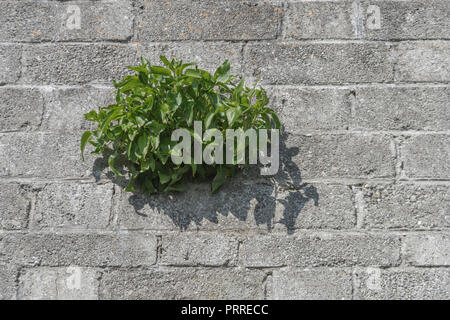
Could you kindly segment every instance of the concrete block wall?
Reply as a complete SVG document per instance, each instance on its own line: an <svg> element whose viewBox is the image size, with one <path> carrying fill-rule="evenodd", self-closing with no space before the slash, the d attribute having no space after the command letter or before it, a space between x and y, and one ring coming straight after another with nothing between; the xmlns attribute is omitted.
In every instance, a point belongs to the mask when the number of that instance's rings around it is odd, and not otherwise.
<svg viewBox="0 0 450 320"><path fill-rule="evenodd" d="M0 0L0 259L0 299L217 299L450 299L450 2L446 0L317 0L249 1L227 0L190 1L184 0L34 1ZM234 73L245 75L250 82L262 71L262 81L286 127L282 142L280 173L273 177L262 177L251 167L213 196L207 184L192 184L185 193L147 196L126 193L105 170L105 160L91 155L82 163L79 151L80 134L91 125L83 121L83 113L113 100L111 81L127 73L126 67L144 56L156 63L160 54L196 61L210 71L229 58Z"/></svg>

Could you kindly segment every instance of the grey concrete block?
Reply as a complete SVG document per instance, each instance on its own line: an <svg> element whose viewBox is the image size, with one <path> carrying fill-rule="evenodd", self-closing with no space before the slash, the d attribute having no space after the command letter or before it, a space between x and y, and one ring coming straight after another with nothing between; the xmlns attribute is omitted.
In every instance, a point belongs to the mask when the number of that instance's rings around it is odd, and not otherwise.
<svg viewBox="0 0 450 320"><path fill-rule="evenodd" d="M351 271L343 269L322 268L302 269L297 269L287 268L273 271L273 295L270 299L293 300L352 300L352 276Z"/></svg>
<svg viewBox="0 0 450 320"><path fill-rule="evenodd" d="M286 11L285 20L283 24L284 28L284 38L300 40L303 39L353 39L358 36L356 27L357 17L352 7L352 2L324 2L305 2L289 3L288 7Z"/></svg>
<svg viewBox="0 0 450 320"><path fill-rule="evenodd" d="M194 62L198 64L198 67L208 71L214 73L219 66L223 64L225 60L230 60L231 74L241 75L242 71L241 62L242 44L238 43L220 42L176 42L149 44L142 43L137 46L137 55L145 57L154 65L161 65L160 56L163 55L170 59L182 60L186 63Z"/></svg>
<svg viewBox="0 0 450 320"><path fill-rule="evenodd" d="M274 235L248 236L243 242L240 248L241 256L244 265L248 267L274 267L289 266L308 267L327 266L331 267L340 266L367 266L371 265L384 266L391 266L398 265L400 261L400 238L393 236L356 234L340 234L318 233L313 235L296 236Z"/></svg>
<svg viewBox="0 0 450 320"><path fill-rule="evenodd" d="M363 37L367 39L388 40L427 39L449 39L450 29L450 5L448 1L436 0L430 0L425 2L421 1L363 1L361 4L361 11L362 29ZM373 10L368 10L370 5L375 5L379 8L380 14L380 28L370 28L370 22L374 15Z"/></svg>
<svg viewBox="0 0 450 320"><path fill-rule="evenodd" d="M24 82L31 83L74 84L99 83L109 83L113 80L119 80L125 75L131 73L126 66L137 65L141 56L149 59L154 65L163 65L158 56L165 55L169 58L182 59L186 62L197 62L200 68L215 71L226 59L230 60L233 73L239 73L242 45L237 43L226 43L222 42L214 43L196 43L144 44L60 44L56 46L51 44L43 44L31 46L26 46L24 54Z"/></svg>
<svg viewBox="0 0 450 320"><path fill-rule="evenodd" d="M188 268L184 269L176 268L177 269L157 270L139 270L135 271L121 270L112 270L104 273L100 282L100 299L189 299L193 300L202 299L223 299L228 300L241 299L245 300L250 299L264 299L263 282L266 276L264 272L257 270L235 269L228 268L224 269L202 269Z"/></svg>
<svg viewBox="0 0 450 320"><path fill-rule="evenodd" d="M49 268L43 267L24 269L21 273L19 281L18 299L23 300L94 300L98 299L98 279L99 273L94 269L78 267L79 266L70 266L66 268Z"/></svg>
<svg viewBox="0 0 450 320"><path fill-rule="evenodd" d="M102 185L94 184L60 183L50 183L42 187L37 194L32 224L32 229L57 229L61 228L66 229L107 229L109 226L112 203L113 185L109 184Z"/></svg>
<svg viewBox="0 0 450 320"><path fill-rule="evenodd" d="M39 90L33 89L4 88L0 88L0 131L36 130L40 126L44 105L44 99L42 94Z"/></svg>
<svg viewBox="0 0 450 320"><path fill-rule="evenodd" d="M285 229L289 232L295 229L350 229L356 226L356 215L353 200L353 196L350 187L339 185L313 184L305 186L298 190L292 189L285 190L281 189L277 192L277 211L276 215L277 219L275 228L283 230Z"/></svg>
<svg viewBox="0 0 450 320"><path fill-rule="evenodd" d="M263 82L271 84L332 84L378 82L393 81L393 59L389 45L383 44L336 43L322 44L309 44L266 42L248 44L244 53L244 57L246 74L250 76L257 76L260 72Z"/></svg>
<svg viewBox="0 0 450 320"><path fill-rule="evenodd" d="M256 3L232 1L197 1L176 0L167 2L155 1L138 1L140 8L136 23L138 40L143 41L184 40L240 40L275 39L277 35L282 13L281 6L270 2L260 2Z"/></svg>
<svg viewBox="0 0 450 320"><path fill-rule="evenodd" d="M350 90L343 89L315 88L282 88L280 89L268 89L274 96L270 106L276 110L285 129L289 132L294 132L302 130L338 130L347 129L349 125L351 107L348 98Z"/></svg>
<svg viewBox="0 0 450 320"><path fill-rule="evenodd" d="M156 261L156 250L157 242L155 236L146 234L79 234L75 233L63 234L24 234L12 233L3 236L0 246L0 259L26 266L69 266L73 265L80 266L90 266L94 267L103 266L148 266L153 265Z"/></svg>
<svg viewBox="0 0 450 320"><path fill-rule="evenodd" d="M304 178L357 178L394 177L394 152L392 144L389 137L385 135L361 134L311 134L309 135L288 135L283 139L286 139L280 150L280 163L283 164L279 174L281 177L284 172L300 174Z"/></svg>
<svg viewBox="0 0 450 320"><path fill-rule="evenodd" d="M136 46L124 44L41 44L25 46L23 54L23 62L24 66L23 79L24 83L41 84L80 84L92 82L97 83L109 83L113 80L119 80L125 75L130 73L126 66L135 65L139 62L136 56Z"/></svg>
<svg viewBox="0 0 450 320"><path fill-rule="evenodd" d="M359 270L355 274L356 280L355 299L363 299L410 300L448 300L450 297L450 269L436 269L432 268L420 269L409 268L405 269L388 269L368 268Z"/></svg>
<svg viewBox="0 0 450 320"><path fill-rule="evenodd" d="M446 179L450 178L450 136L446 135L415 135L407 139L403 143L401 150L402 159L405 175L410 178L425 178Z"/></svg>
<svg viewBox="0 0 450 320"><path fill-rule="evenodd" d="M17 287L16 280L19 272L17 267L13 265L9 264L0 264L0 300L15 300L16 298Z"/></svg>
<svg viewBox="0 0 450 320"><path fill-rule="evenodd" d="M407 235L405 239L405 259L407 263L416 266L450 266L450 233L437 233L422 235Z"/></svg>
<svg viewBox="0 0 450 320"><path fill-rule="evenodd" d="M389 87L387 88L359 88L355 90L354 101L353 115L351 127L358 130L438 130L448 130L450 127L450 117L448 103L450 99L450 89L447 87Z"/></svg>
<svg viewBox="0 0 450 320"><path fill-rule="evenodd" d="M161 251L161 258L159 263L164 265L185 266L229 266L235 265L238 247L238 242L236 238L230 235L220 234L177 233L162 234Z"/></svg>
<svg viewBox="0 0 450 320"><path fill-rule="evenodd" d="M9 230L15 230L26 229L28 225L28 221L32 203L32 196L26 189L21 187L18 183L2 183L0 186L0 197L1 201L0 210L0 229Z"/></svg>
<svg viewBox="0 0 450 320"><path fill-rule="evenodd" d="M396 69L397 73L396 77L398 81L411 82L448 82L450 79L450 56L448 53L450 49L450 43L443 41L434 41L432 42L410 42L398 44L395 49L398 61Z"/></svg>
<svg viewBox="0 0 450 320"><path fill-rule="evenodd" d="M133 16L131 12L131 1L126 0L111 2L98 1L94 2L80 1L67 1L63 2L51 1L30 1L9 1L3 3L0 15L0 24L5 27L0 31L0 40L7 41L24 41L28 42L51 41L87 41L110 40L125 40L131 38L132 32Z"/></svg>
<svg viewBox="0 0 450 320"><path fill-rule="evenodd" d="M94 159L99 157L90 154L91 148L87 146L85 154L85 162L82 161L80 149L80 145L81 133L64 134L42 133L8 133L6 134L0 134L0 176L42 177L53 178L71 177L73 178L88 177L99 174Z"/></svg>
<svg viewBox="0 0 450 320"><path fill-rule="evenodd" d="M210 183L187 184L183 193L149 195L127 193L122 190L117 192L117 222L120 229L167 230L178 230L182 229L195 230L240 230L257 229L266 230L273 226L276 209L275 189L273 185L248 181L243 181L236 178L231 180L220 190L212 195Z"/></svg>
<svg viewBox="0 0 450 320"><path fill-rule="evenodd" d="M97 124L90 122L84 119L84 114L92 110L98 111L99 107L106 106L115 102L115 90L110 88L82 87L80 88L67 88L55 89L47 93L48 104L46 106L42 122L43 129L49 131L65 131L92 130L97 130Z"/></svg>
<svg viewBox="0 0 450 320"><path fill-rule="evenodd" d="M450 188L445 185L427 185L405 184L369 184L362 187L362 226L369 229L418 229L416 230L450 227Z"/></svg>
<svg viewBox="0 0 450 320"><path fill-rule="evenodd" d="M250 177L248 181L243 181L244 177L238 177L230 181L216 194L211 194L209 183L188 185L183 193L153 195L149 196L127 193L121 190L116 192L117 196L116 212L118 225L120 229L157 230L233 230L240 231L249 229L263 231L277 230L290 231L297 229L345 229L352 228L355 224L355 215L351 189L345 186L316 184L312 185L305 185L301 188L296 190L279 189L278 185L252 180L256 177Z"/></svg>
<svg viewBox="0 0 450 320"><path fill-rule="evenodd" d="M18 45L1 44L0 47L0 85L14 83L18 81L21 74L21 65L22 47Z"/></svg>

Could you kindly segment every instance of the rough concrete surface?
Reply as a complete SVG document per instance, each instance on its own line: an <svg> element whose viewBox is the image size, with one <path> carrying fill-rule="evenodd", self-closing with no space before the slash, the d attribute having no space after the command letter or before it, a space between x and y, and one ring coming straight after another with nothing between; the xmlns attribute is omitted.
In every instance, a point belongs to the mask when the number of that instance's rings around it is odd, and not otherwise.
<svg viewBox="0 0 450 320"><path fill-rule="evenodd" d="M0 0L0 259L0 299L450 299L450 1L338 0L191 0L82 0L68 1ZM211 72L227 58L234 74L245 75L249 84L261 74L261 81L284 125L280 154L280 170L274 177L261 177L253 167L245 170L216 194L210 194L208 184L190 184L185 192L147 196L129 193L107 172L105 159L87 153L85 162L81 161L79 144L82 131L93 127L82 117L84 112L114 102L113 80L119 80L142 55L157 64L161 54L195 62Z"/></svg>

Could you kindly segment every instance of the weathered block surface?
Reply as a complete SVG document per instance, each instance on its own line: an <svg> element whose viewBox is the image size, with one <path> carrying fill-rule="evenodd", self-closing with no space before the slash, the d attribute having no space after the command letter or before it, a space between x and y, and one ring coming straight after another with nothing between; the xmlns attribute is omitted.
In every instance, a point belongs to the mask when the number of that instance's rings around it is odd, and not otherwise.
<svg viewBox="0 0 450 320"><path fill-rule="evenodd" d="M78 87L76 88L64 88L52 90L46 94L48 100L42 122L42 129L49 131L66 131L93 130L97 129L97 125L84 119L84 114L92 110L98 111L98 107L103 107L116 102L114 101L114 89L102 87Z"/></svg>
<svg viewBox="0 0 450 320"><path fill-rule="evenodd" d="M18 230L27 228L28 224L28 221L32 203L32 195L26 191L26 189L19 184L15 183L2 184L0 186L0 197L1 201L0 216L0 229L7 230Z"/></svg>
<svg viewBox="0 0 450 320"><path fill-rule="evenodd" d="M357 30L355 25L357 18L352 7L352 2L330 2L299 2L289 3L284 23L284 37L287 39L294 39L298 40L305 39L353 39L358 37Z"/></svg>
<svg viewBox="0 0 450 320"><path fill-rule="evenodd" d="M446 185L427 185L405 184L373 184L362 187L362 226L369 229L416 229L420 230L437 228L438 229L450 227L450 188Z"/></svg>
<svg viewBox="0 0 450 320"><path fill-rule="evenodd" d="M232 230L241 231L251 229L262 231L279 230L291 230L304 228L319 229L349 229L354 227L356 219L351 190L348 186L317 184L304 186L296 190L279 189L277 185L264 180L260 181L244 181L242 177L237 176L215 194L210 194L210 183L194 184L187 185L185 192L165 195L137 195L118 190L116 194L116 210L118 228L131 230L135 229L146 230Z"/></svg>
<svg viewBox="0 0 450 320"><path fill-rule="evenodd" d="M58 228L71 229L107 229L110 225L113 189L112 184L101 185L91 184L57 183L52 183L42 187L37 194L32 224L32 229L54 229Z"/></svg>
<svg viewBox="0 0 450 320"><path fill-rule="evenodd" d="M344 134L313 134L311 135L287 135L286 140L280 148L280 153L281 161L285 170L289 172L299 172L303 178L313 178L326 177L330 178L341 177L351 178L378 177L392 177L394 174L394 153L391 140L389 136L383 135L361 134L362 135Z"/></svg>
<svg viewBox="0 0 450 320"><path fill-rule="evenodd" d="M98 273L95 269L83 268L74 266L70 266L66 268L47 268L43 267L27 269L22 270L19 280L19 286L18 299L25 300L93 300L98 299Z"/></svg>
<svg viewBox="0 0 450 320"><path fill-rule="evenodd" d="M291 268L274 271L273 276L273 295L270 299L307 300L352 300L352 275L349 270L341 269L322 268L302 269L292 269Z"/></svg>
<svg viewBox="0 0 450 320"><path fill-rule="evenodd" d="M4 132L7 131L32 130L39 128L41 121L44 105L44 98L42 93L38 90L34 89L0 88L0 131Z"/></svg>
<svg viewBox="0 0 450 320"><path fill-rule="evenodd" d="M362 269L356 272L356 278L355 299L363 299L414 300L433 300L437 299L448 300L450 297L450 270L446 269L434 269L430 268L424 269L412 269L414 268L386 270L374 268Z"/></svg>
<svg viewBox="0 0 450 320"><path fill-rule="evenodd" d="M21 74L21 63L22 47L18 45L5 45L1 44L0 47L0 85L11 83L15 83L19 78Z"/></svg>
<svg viewBox="0 0 450 320"><path fill-rule="evenodd" d="M449 270L450 89L450 2L446 0L363 0L359 1L261 0L236 1L140 0L62 1L0 0L0 197L0 299L190 299L450 299ZM81 132L97 127L83 118L85 112L116 101L111 81L132 73L126 66L138 64L141 56L160 66L160 55L198 63L199 67L213 72L228 58L232 74L245 76L249 87L262 71L262 82L284 126L281 144L279 173L263 178L255 165L245 170L212 195L210 183L188 184L185 192L151 195L125 192L122 179L113 179L105 157L89 154L93 147L88 144L83 163L80 153ZM380 24L375 20L379 9Z"/></svg>
<svg viewBox="0 0 450 320"><path fill-rule="evenodd" d="M147 196L141 194L135 195L121 191L117 191L117 222L120 229L166 230L178 230L182 229L197 230L233 230L264 229L271 228L274 222L276 207L275 189L273 185L240 180L236 178L215 194L211 194L211 187L209 183L190 184L186 186L186 191L182 193L162 194Z"/></svg>
<svg viewBox="0 0 450 320"><path fill-rule="evenodd" d="M407 82L448 82L450 79L450 56L448 53L450 49L450 43L443 41L436 41L434 42L411 42L401 43L395 48L398 61L397 66L397 80Z"/></svg>
<svg viewBox="0 0 450 320"><path fill-rule="evenodd" d="M353 114L351 128L359 130L428 130L432 131L439 130L449 130L450 126L450 118L448 102L450 99L450 87L418 87L360 88L355 90Z"/></svg>
<svg viewBox="0 0 450 320"><path fill-rule="evenodd" d="M244 240L241 246L242 261L246 267L270 267L293 266L305 267L318 266L338 266L367 265L392 266L399 264L400 252L400 239L394 236L379 236L360 234L341 235L331 234L318 234L307 236L296 236L288 237L283 235L251 236Z"/></svg>
<svg viewBox="0 0 450 320"><path fill-rule="evenodd" d="M193 266L197 265L204 266L224 266L235 265L238 248L238 242L236 238L228 235L205 234L191 233L175 233L171 234L166 234L162 236L161 255L161 259L160 263L164 265Z"/></svg>
<svg viewBox="0 0 450 320"><path fill-rule="evenodd" d="M263 299L264 295L263 284L266 274L259 270L235 269L219 269L215 268L211 269L197 269L193 268L185 269L176 268L178 269L158 270L145 270L133 271L121 270L105 272L102 277L100 283L100 299L107 299L209 299Z"/></svg>
<svg viewBox="0 0 450 320"><path fill-rule="evenodd" d="M363 1L361 5L361 12L362 28L363 37L367 39L394 40L421 39L449 39L450 29L450 5L448 1L442 0L431 0L427 1ZM379 8L380 14L380 28L369 27L372 21L375 17L375 13L374 9L369 10L369 5L375 5Z"/></svg>
<svg viewBox="0 0 450 320"><path fill-rule="evenodd" d="M401 151L404 170L405 175L411 178L446 179L450 178L450 136L446 135L416 135L408 138L403 144Z"/></svg>
<svg viewBox="0 0 450 320"><path fill-rule="evenodd" d="M81 135L78 133L65 134L41 133L9 133L5 134L0 134L0 176L20 176L31 177L36 176L48 178L75 177L88 177L97 172L94 163L94 159L100 158L89 155L90 148L86 148L85 162L82 161L80 149L80 141ZM101 160L95 160L96 164Z"/></svg>
<svg viewBox="0 0 450 320"><path fill-rule="evenodd" d="M17 268L13 265L9 264L4 264L0 263L0 300L12 300L16 299L16 291L17 289L16 280L18 272Z"/></svg>
<svg viewBox="0 0 450 320"><path fill-rule="evenodd" d="M279 117L286 131L290 132L294 132L302 130L338 130L347 129L349 125L351 107L348 98L350 90L338 89L286 88L278 89L274 88L272 91L274 96L270 106L278 112Z"/></svg>
<svg viewBox="0 0 450 320"><path fill-rule="evenodd" d="M9 262L27 266L71 266L71 265L96 267L101 266L148 266L153 265L156 261L156 237L151 235L143 234L136 234L132 235L122 234L78 234L74 233L56 234L15 234L10 234L4 235L0 243L0 261L5 260Z"/></svg>
<svg viewBox="0 0 450 320"><path fill-rule="evenodd" d="M410 235L405 238L405 257L407 262L416 266L450 266L450 234L448 233L436 233L425 235Z"/></svg>
<svg viewBox="0 0 450 320"><path fill-rule="evenodd" d="M110 84L112 80L120 80L124 75L129 73L126 67L137 64L138 60L136 53L136 46L123 44L61 44L57 46L50 44L43 44L41 45L28 45L24 47L23 58L23 79L24 83L39 84L83 84L92 82L97 83L106 83Z"/></svg>
<svg viewBox="0 0 450 320"><path fill-rule="evenodd" d="M161 65L160 56L163 55L172 60L172 58L186 62L196 62L200 68L208 71L214 73L219 66L223 64L225 60L229 60L231 65L231 74L242 74L241 58L243 44L218 41L219 42L207 42L180 42L156 43L142 43L137 46L137 55L145 57L152 63L156 65Z"/></svg>
<svg viewBox="0 0 450 320"><path fill-rule="evenodd" d="M321 44L306 44L288 43L269 42L265 43L251 43L245 48L244 57L246 75L256 76L260 73L264 82L271 84L326 84L381 82L393 81L394 60L389 46L385 44L363 44L353 43L343 44L339 43Z"/></svg>
<svg viewBox="0 0 450 320"><path fill-rule="evenodd" d="M361 1L357 2L351 1L304 1L289 3L284 23L284 36L288 39L355 39L398 40L433 39L448 39L450 31L450 10L448 1L432 0L427 2L419 1Z"/></svg>
<svg viewBox="0 0 450 320"><path fill-rule="evenodd" d="M0 24L4 26L0 32L0 41L24 41L28 42L51 41L87 41L110 40L126 40L132 36L132 28L133 16L131 12L131 1L124 0L111 2L103 1L90 2L86 1L69 1L65 2L49 1L8 1L2 2L2 10L0 14Z"/></svg>
<svg viewBox="0 0 450 320"><path fill-rule="evenodd" d="M278 229L290 231L297 229L351 229L355 227L356 223L356 215L352 198L353 196L350 187L341 185L312 184L305 186L298 190L293 189L289 190L279 190L277 194L277 222L275 226Z"/></svg>
<svg viewBox="0 0 450 320"><path fill-rule="evenodd" d="M211 2L201 1L195 2L183 0L177 0L165 2L157 1L138 1L140 8L136 23L138 39L142 41L185 40L239 40L276 39L282 10L279 5L268 2L260 2L256 3L233 1L215 1Z"/></svg>

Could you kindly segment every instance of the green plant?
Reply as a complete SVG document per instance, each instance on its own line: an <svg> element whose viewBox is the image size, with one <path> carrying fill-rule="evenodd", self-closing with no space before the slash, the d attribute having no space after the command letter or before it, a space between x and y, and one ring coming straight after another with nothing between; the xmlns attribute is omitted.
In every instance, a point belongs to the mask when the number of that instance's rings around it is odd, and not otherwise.
<svg viewBox="0 0 450 320"><path fill-rule="evenodd" d="M128 68L135 71L135 75L125 76L122 81L114 84L117 91L115 104L99 108L98 112L93 110L85 114L86 119L98 124L97 131L87 131L82 135L81 142L82 155L88 142L95 147L94 154L110 153L108 162L111 172L122 178L125 171L129 179L127 191L133 191L138 185L144 192L153 193L159 191L182 190L185 179L206 179L213 176L212 192L214 192L225 182L227 177L234 175L237 165L222 164L186 164L176 165L169 159L177 142L171 141L171 134L175 129L184 128L193 133L193 121L202 121L204 129L214 128L225 134L225 129L263 129L280 128L280 123L274 111L266 106L269 102L266 92L263 88L249 88L244 86L244 80L237 82L235 76L230 75L230 63L226 60L213 75L206 71L198 68L196 64L174 60L169 61L162 55L161 60L165 66L152 66L148 60L141 58L141 65ZM123 157L125 170L120 172L114 166L117 157Z"/></svg>

